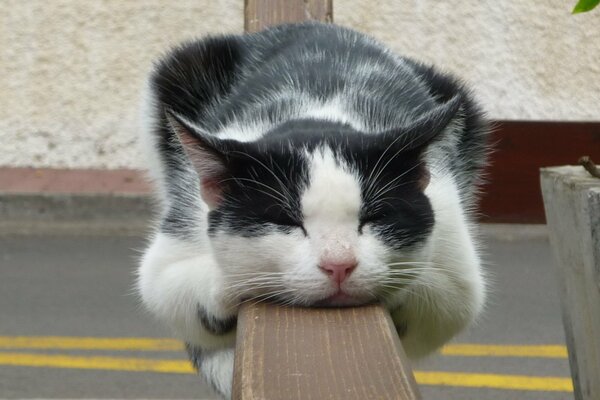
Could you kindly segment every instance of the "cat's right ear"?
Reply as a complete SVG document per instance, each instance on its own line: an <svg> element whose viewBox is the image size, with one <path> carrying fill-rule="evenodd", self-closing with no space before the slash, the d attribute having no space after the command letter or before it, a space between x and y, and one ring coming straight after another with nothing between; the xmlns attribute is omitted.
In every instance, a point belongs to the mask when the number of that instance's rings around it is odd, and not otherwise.
<svg viewBox="0 0 600 400"><path fill-rule="evenodd" d="M200 180L200 188L202 198L211 210L219 205L223 198L224 180L228 177L227 158L225 154L218 148L218 140L210 137L177 114L167 111L166 116L170 129L175 133L187 157L197 172Z"/></svg>

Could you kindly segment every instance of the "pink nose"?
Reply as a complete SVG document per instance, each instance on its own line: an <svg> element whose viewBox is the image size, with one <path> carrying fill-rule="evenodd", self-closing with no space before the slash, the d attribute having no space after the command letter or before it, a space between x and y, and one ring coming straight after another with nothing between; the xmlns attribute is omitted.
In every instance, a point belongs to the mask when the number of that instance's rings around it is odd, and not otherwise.
<svg viewBox="0 0 600 400"><path fill-rule="evenodd" d="M350 275L357 265L355 262L351 263L346 262L338 263L326 262L319 265L319 268L331 278L335 282L339 285Z"/></svg>

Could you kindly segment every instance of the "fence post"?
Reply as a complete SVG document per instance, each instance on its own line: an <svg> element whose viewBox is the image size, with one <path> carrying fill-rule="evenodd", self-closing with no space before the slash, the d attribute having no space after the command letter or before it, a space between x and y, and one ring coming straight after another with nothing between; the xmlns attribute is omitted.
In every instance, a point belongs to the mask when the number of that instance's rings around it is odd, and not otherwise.
<svg viewBox="0 0 600 400"><path fill-rule="evenodd" d="M551 243L557 260L560 288L561 306L576 400L600 400L600 179L592 177L581 167L566 167L545 168L541 170L541 184Z"/></svg>
<svg viewBox="0 0 600 400"><path fill-rule="evenodd" d="M307 20L316 20L324 22L333 22L333 11L332 0L245 0L245 30L249 32L253 32L261 30L269 26L289 22L287 23L299 22Z"/></svg>

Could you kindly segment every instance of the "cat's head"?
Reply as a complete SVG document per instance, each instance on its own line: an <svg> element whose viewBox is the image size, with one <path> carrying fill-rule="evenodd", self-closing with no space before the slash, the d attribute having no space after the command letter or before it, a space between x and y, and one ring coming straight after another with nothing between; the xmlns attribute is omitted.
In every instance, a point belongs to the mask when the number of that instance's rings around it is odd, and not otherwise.
<svg viewBox="0 0 600 400"><path fill-rule="evenodd" d="M210 136L177 116L170 116L170 123L200 178L201 197L209 207L208 230L212 248L222 270L229 294L237 299L266 298L293 304L310 305L353 305L383 300L396 295L424 269L421 263L428 260L428 246L435 219L431 204L424 192L429 182L429 171L423 160L424 151L444 131L459 109L459 98L454 98L403 127L375 134L364 134L342 124L312 120L291 121L276 128L257 141L242 142Z"/></svg>

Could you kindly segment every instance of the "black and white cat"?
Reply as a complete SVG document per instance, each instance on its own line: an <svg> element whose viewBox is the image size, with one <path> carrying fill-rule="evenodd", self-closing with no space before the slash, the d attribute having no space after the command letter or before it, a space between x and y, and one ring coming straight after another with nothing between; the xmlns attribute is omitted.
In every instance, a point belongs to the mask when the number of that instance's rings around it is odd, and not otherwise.
<svg viewBox="0 0 600 400"><path fill-rule="evenodd" d="M144 96L142 141L161 204L160 222L139 267L138 290L147 309L170 325L186 344L192 360L212 385L227 398L231 391L236 314L239 303L257 298L304 306L349 306L379 301L389 308L409 356L416 358L435 350L473 320L484 304L485 286L471 215L487 152L488 125L468 91L459 81L390 51L370 37L333 25L307 23L281 26L253 34L211 37L179 46L160 61L151 76Z"/></svg>

